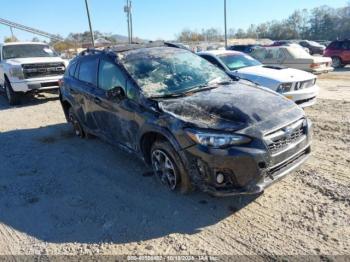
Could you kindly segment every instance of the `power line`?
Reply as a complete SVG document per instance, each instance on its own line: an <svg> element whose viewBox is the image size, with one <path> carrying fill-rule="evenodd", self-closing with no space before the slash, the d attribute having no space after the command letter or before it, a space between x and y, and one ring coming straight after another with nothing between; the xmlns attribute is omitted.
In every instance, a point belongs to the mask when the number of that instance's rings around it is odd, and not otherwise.
<svg viewBox="0 0 350 262"><path fill-rule="evenodd" d="M12 33L13 28L15 28L24 31L49 38L53 40L61 41L63 38L56 35L45 32L44 31L33 28L17 23L4 19L0 18L0 24L2 24L10 27Z"/></svg>

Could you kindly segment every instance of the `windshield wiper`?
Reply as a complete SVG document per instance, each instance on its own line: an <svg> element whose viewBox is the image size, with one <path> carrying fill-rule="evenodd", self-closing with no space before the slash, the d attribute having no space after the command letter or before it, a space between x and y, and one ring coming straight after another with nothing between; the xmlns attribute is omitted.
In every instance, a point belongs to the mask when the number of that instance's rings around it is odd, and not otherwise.
<svg viewBox="0 0 350 262"><path fill-rule="evenodd" d="M213 89L218 88L219 85L228 85L232 83L232 81L226 81L217 82L213 83L209 82L208 83L199 85L191 89L187 90L184 92L175 93L171 94L162 95L158 96L149 97L154 99L161 98L165 99L167 98L171 98L184 97L190 95L194 93L205 91Z"/></svg>

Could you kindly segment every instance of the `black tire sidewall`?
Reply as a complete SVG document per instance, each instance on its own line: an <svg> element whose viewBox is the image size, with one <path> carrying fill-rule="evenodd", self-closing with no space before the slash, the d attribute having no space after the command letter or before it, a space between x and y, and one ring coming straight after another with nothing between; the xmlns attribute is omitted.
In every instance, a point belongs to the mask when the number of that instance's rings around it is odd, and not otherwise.
<svg viewBox="0 0 350 262"><path fill-rule="evenodd" d="M68 113L69 122L71 123L74 133L76 130L74 126L74 122L73 124L72 119L76 121L79 126L80 131L79 129L80 134L79 135L75 134L78 136L82 138L86 137L85 136L85 133L83 127L80 122L75 113L72 107L70 107Z"/></svg>
<svg viewBox="0 0 350 262"><path fill-rule="evenodd" d="M341 68L342 66L342 60L338 57L332 57L332 63L335 68ZM334 64L334 60L337 59L339 63L338 66L335 66Z"/></svg>
<svg viewBox="0 0 350 262"><path fill-rule="evenodd" d="M173 163L176 172L178 177L178 183L174 191L179 191L184 194L188 193L192 191L192 187L191 182L184 166L180 157L173 147L169 142L165 141L156 141L153 145L151 149L150 156L152 160L152 155L154 151L159 150L164 152L169 158ZM153 167L153 162L152 164L152 169Z"/></svg>
<svg viewBox="0 0 350 262"><path fill-rule="evenodd" d="M9 81L6 78L4 85L4 90L6 98L7 99L9 104L11 105L15 105L19 103L19 98L17 93L13 91L12 87ZM8 92L9 92L11 97L8 97Z"/></svg>

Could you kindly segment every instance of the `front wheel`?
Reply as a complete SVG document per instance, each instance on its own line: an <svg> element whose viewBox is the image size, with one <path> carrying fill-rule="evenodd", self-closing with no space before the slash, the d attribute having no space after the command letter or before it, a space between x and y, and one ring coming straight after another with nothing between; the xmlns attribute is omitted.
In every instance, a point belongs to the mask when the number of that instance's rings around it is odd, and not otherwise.
<svg viewBox="0 0 350 262"><path fill-rule="evenodd" d="M171 191L179 190L183 193L189 193L192 189L191 182L179 156L170 143L166 141L158 141L153 144L151 151L151 159L153 170L155 174L164 186L165 185Z"/></svg>
<svg viewBox="0 0 350 262"><path fill-rule="evenodd" d="M6 98L7 98L9 105L18 105L20 101L19 94L13 91L12 87L9 81L7 80L5 80L4 86Z"/></svg>

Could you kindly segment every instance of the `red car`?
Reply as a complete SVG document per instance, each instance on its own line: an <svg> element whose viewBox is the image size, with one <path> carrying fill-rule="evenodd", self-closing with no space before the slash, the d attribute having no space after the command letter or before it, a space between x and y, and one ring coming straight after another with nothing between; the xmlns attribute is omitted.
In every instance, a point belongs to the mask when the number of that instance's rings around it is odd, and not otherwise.
<svg viewBox="0 0 350 262"><path fill-rule="evenodd" d="M342 41L333 41L326 49L324 55L326 57L331 57L333 62L333 67L336 68L340 68L345 66L350 63L350 40L344 40Z"/></svg>

